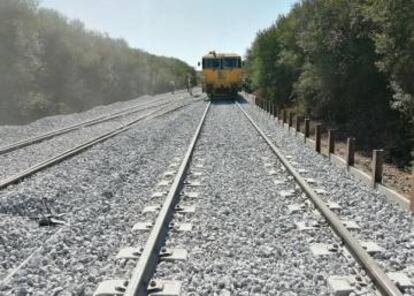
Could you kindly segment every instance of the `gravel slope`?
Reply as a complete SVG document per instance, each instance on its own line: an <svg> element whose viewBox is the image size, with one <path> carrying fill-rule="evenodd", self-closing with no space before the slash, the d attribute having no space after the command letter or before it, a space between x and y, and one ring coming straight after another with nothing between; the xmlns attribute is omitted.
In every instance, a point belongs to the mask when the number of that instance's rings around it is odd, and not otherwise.
<svg viewBox="0 0 414 296"><path fill-rule="evenodd" d="M150 197L150 191L155 185L159 176L167 167L174 156L182 154L190 140L205 106L205 102L199 102L183 109L158 119L140 123L136 128L96 146L89 150L71 159L40 173L20 184L2 191L0 197L0 214L9 219L1 219L3 235L8 238L6 245L0 245L0 275L4 275L20 262L57 228L38 228L36 222L28 220L27 216L35 216L45 211L40 201L45 197L50 208L59 213L66 213L64 219L68 223L54 239L44 247L42 251L30 261L28 265L15 275L7 285L0 288L0 294L21 295L90 295L107 270L110 258L119 247L135 221L135 216ZM16 258L11 258L8 254L9 250L16 250ZM22 226L26 229L25 237L20 235Z"/></svg>

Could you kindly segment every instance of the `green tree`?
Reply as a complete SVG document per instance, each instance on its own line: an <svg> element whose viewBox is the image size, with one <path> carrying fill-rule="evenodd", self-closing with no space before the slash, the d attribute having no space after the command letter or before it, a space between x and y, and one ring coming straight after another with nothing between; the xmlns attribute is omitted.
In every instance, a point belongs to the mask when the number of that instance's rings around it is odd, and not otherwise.
<svg viewBox="0 0 414 296"><path fill-rule="evenodd" d="M247 53L246 71L253 90L265 97L273 100L280 106L295 108L301 113L326 121L337 126L346 134L356 136L361 147L384 148L392 154L405 162L408 158L410 144L409 137L411 129L407 126L407 118L412 117L413 63L413 39L414 9L412 1L404 0L393 1L333 0L304 0L297 4L288 15L281 17L269 28L259 32L252 46ZM403 111L404 117L394 110Z"/></svg>
<svg viewBox="0 0 414 296"><path fill-rule="evenodd" d="M369 0L364 7L366 14L376 25L373 31L372 37L375 42L376 50L380 56L377 64L380 70L389 76L390 85L394 93L394 107L414 119L414 84L412 80L414 76L414 2L407 0L396 0L392 1L376 0Z"/></svg>
<svg viewBox="0 0 414 296"><path fill-rule="evenodd" d="M124 40L115 40L106 35L85 29L82 22L75 20L71 21L55 11L47 9L39 9L36 0L0 0L0 69L2 76L0 83L0 120L4 123L23 123L43 116L60 113L78 112L94 106L132 98L144 94L153 94L172 90L170 82L174 80L178 88L185 88L188 75L195 77L195 70L180 60L152 55L140 50L130 48Z"/></svg>

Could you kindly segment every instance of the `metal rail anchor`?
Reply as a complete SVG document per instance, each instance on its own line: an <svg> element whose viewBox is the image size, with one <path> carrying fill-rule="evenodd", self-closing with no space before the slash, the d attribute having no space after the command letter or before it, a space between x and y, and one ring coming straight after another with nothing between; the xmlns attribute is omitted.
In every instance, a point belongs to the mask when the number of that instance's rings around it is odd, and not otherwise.
<svg viewBox="0 0 414 296"><path fill-rule="evenodd" d="M296 180L299 185L306 194L320 211L334 230L349 248L350 252L354 255L357 260L366 270L369 276L383 295L390 296L404 296L401 292L377 263L372 258L346 228L335 213L334 213L327 207L325 203L306 182L282 154L279 150L263 132L250 116L245 112L238 102L237 105L241 111L247 118L257 131L267 143L279 159L289 172Z"/></svg>

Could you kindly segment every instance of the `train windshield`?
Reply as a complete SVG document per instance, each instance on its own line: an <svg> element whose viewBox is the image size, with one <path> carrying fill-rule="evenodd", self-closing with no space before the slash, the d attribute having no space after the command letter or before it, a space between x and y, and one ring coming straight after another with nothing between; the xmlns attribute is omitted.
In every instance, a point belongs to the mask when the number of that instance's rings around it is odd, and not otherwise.
<svg viewBox="0 0 414 296"><path fill-rule="evenodd" d="M223 67L224 69L231 68L239 68L241 67L241 63L240 58L223 58Z"/></svg>
<svg viewBox="0 0 414 296"><path fill-rule="evenodd" d="M206 69L217 69L221 68L221 60L219 59L204 59L203 62L203 68Z"/></svg>

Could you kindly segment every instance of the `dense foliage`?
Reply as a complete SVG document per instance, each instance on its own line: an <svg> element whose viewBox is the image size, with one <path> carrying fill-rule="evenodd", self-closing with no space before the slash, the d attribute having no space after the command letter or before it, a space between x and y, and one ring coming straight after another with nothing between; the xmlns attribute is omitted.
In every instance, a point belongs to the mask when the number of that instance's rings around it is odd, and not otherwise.
<svg viewBox="0 0 414 296"><path fill-rule="evenodd" d="M141 95L172 90L174 81L177 88L183 88L186 84L188 75L195 77L195 71L182 61L176 59L155 56L140 50L129 48L125 41L111 39L105 35L87 30L80 21L70 21L53 10L40 9L34 0L0 0L0 122L5 123L23 123L46 115L80 111L94 106L132 98Z"/></svg>
<svg viewBox="0 0 414 296"><path fill-rule="evenodd" d="M298 113L323 120L332 126L338 127L344 134L356 136L361 148L385 148L391 157L395 157L403 163L408 162L410 149L413 144L414 104L414 2L409 0L388 1L384 0L304 0L294 6L288 15L279 17L275 24L258 34L247 54L246 68L249 86L263 97L270 98L280 107L295 108Z"/></svg>

